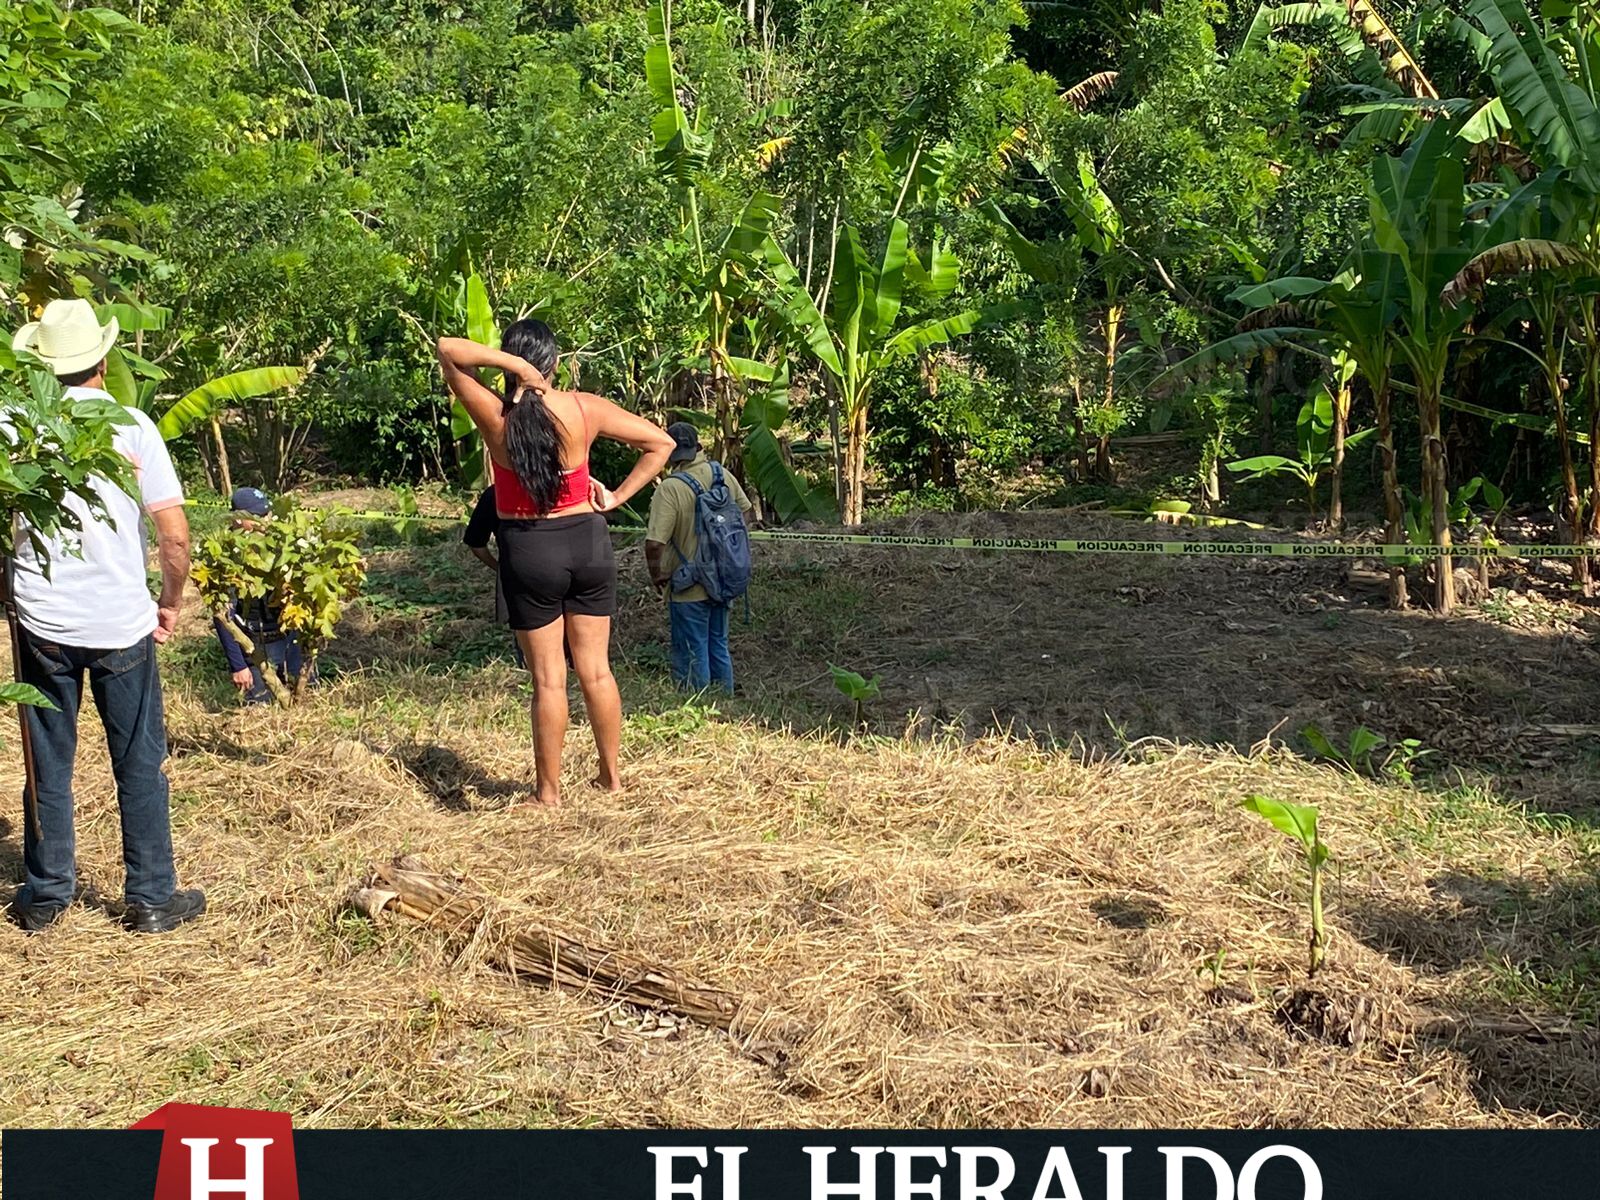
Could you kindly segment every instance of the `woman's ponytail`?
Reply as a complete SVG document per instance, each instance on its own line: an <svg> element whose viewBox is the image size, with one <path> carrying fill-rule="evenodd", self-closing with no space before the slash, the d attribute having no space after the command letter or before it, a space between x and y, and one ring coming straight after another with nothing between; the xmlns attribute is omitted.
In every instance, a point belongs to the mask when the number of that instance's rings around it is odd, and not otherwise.
<svg viewBox="0 0 1600 1200"><path fill-rule="evenodd" d="M537 391L523 388L518 380L506 378L506 449L511 467L530 498L537 513L544 514L554 509L564 488L561 427ZM517 321L507 329L501 343L502 351L525 359L549 379L554 372L558 348L552 330L543 322L532 318Z"/></svg>

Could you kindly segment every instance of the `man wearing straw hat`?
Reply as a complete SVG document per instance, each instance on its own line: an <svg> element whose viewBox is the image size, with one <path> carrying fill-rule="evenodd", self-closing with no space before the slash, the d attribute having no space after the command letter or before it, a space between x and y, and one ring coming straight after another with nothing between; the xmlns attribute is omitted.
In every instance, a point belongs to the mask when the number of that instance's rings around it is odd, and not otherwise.
<svg viewBox="0 0 1600 1200"><path fill-rule="evenodd" d="M106 481L93 480L107 517L74 496L64 502L82 528L43 539L48 558L37 556L29 532L19 528L14 559L9 565L17 616L19 680L38 689L55 707L24 707L25 751L31 749L30 819L24 822L25 882L12 903L12 917L25 931L36 932L54 923L74 900L76 888L73 771L85 675L107 735L120 812L125 873L125 926L140 932L166 932L206 911L202 891L177 889L171 839L163 707L155 648L175 632L190 564L189 535L181 488L163 440L146 414L126 409L130 422L116 427L115 445L134 465L139 495L132 496ZM43 362L66 387L65 397L112 399L104 389L105 360L119 332L114 317L102 327L87 300L52 300L39 320L18 330L12 347ZM162 583L159 602L149 594L144 521L147 514L157 530Z"/></svg>

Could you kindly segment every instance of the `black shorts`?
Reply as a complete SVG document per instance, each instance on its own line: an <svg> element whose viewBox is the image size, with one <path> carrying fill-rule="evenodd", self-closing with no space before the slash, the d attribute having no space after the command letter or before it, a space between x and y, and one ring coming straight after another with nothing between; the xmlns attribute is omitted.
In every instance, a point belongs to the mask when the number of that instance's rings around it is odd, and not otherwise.
<svg viewBox="0 0 1600 1200"><path fill-rule="evenodd" d="M574 516L526 520L502 519L498 532L498 541L501 588L512 630L538 630L568 614L611 617L616 611L616 561L606 521L599 513L582 513Z"/></svg>

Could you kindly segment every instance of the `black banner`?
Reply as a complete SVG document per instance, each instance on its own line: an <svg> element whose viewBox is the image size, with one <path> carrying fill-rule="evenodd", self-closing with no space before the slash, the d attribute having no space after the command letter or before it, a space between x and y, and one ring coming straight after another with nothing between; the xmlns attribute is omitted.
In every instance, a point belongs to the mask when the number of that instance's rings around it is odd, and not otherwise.
<svg viewBox="0 0 1600 1200"><path fill-rule="evenodd" d="M1600 1195L1600 1132L1469 1131L1231 1132L868 1131L859 1133L620 1131L295 1131L292 1150L300 1200L450 1200L570 1198L588 1200L1324 1200L1553 1200ZM4 1200L153 1200L164 1135L154 1131L6 1131L1 1142ZM190 1200L250 1195L249 1180L222 1174L190 1194ZM268 1200L287 1191L269 1179L255 1194Z"/></svg>

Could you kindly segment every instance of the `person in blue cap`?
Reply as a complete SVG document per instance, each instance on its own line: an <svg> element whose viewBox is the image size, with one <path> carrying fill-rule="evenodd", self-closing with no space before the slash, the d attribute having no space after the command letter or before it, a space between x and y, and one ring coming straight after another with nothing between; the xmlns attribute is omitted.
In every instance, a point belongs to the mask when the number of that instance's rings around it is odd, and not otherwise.
<svg viewBox="0 0 1600 1200"><path fill-rule="evenodd" d="M242 602L236 599L230 606L230 615L263 653L285 683L295 680L302 668L301 651L295 636L280 629L280 611L265 599L254 599ZM247 704L267 704L272 695L260 674L221 619L213 618L215 632L225 655L232 682ZM245 526L270 518L271 501L257 488L241 487L232 494L231 505L236 521Z"/></svg>

